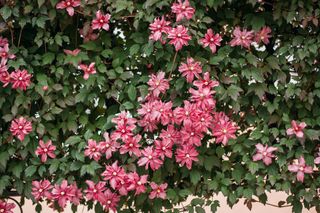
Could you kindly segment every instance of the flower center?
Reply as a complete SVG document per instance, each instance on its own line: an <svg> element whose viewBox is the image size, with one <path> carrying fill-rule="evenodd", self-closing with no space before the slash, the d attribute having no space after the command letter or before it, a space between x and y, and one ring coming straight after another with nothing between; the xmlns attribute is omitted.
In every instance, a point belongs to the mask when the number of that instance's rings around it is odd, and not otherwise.
<svg viewBox="0 0 320 213"><path fill-rule="evenodd" d="M266 156L267 154L267 152L263 152L263 155Z"/></svg>
<svg viewBox="0 0 320 213"><path fill-rule="evenodd" d="M44 152L47 152L49 150L46 148L45 147Z"/></svg>
<svg viewBox="0 0 320 213"><path fill-rule="evenodd" d="M202 93L200 93L200 97L203 98L204 96L204 94Z"/></svg>
<svg viewBox="0 0 320 213"><path fill-rule="evenodd" d="M92 191L95 193L98 191L95 189Z"/></svg>
<svg viewBox="0 0 320 213"><path fill-rule="evenodd" d="M142 184L141 181L138 181L137 184L140 185Z"/></svg>
<svg viewBox="0 0 320 213"><path fill-rule="evenodd" d="M40 194L43 190L44 189L39 189Z"/></svg>
<svg viewBox="0 0 320 213"><path fill-rule="evenodd" d="M4 212L4 209L0 209L0 212Z"/></svg>
<svg viewBox="0 0 320 213"><path fill-rule="evenodd" d="M201 118L202 123L204 121L206 120L203 118Z"/></svg>
<svg viewBox="0 0 320 213"><path fill-rule="evenodd" d="M184 6L183 4L182 9L185 10L186 8L185 4Z"/></svg>
<svg viewBox="0 0 320 213"><path fill-rule="evenodd" d="M187 112L186 110L185 115L188 116L189 114L188 110Z"/></svg>
<svg viewBox="0 0 320 213"><path fill-rule="evenodd" d="M177 33L179 34L176 36L180 38L182 36L181 33Z"/></svg>
<svg viewBox="0 0 320 213"><path fill-rule="evenodd" d="M227 130L225 129L222 130L223 133L227 133Z"/></svg>
<svg viewBox="0 0 320 213"><path fill-rule="evenodd" d="M160 82L158 80L155 84L157 85L155 86L159 86L160 84Z"/></svg>
<svg viewBox="0 0 320 213"><path fill-rule="evenodd" d="M104 21L103 19L100 19L100 22L101 24L105 22Z"/></svg>
<svg viewBox="0 0 320 213"><path fill-rule="evenodd" d="M159 189L157 189L157 193L160 193L162 191Z"/></svg>
<svg viewBox="0 0 320 213"><path fill-rule="evenodd" d="M111 204L111 201L109 200L108 199L107 204Z"/></svg>
<svg viewBox="0 0 320 213"><path fill-rule="evenodd" d="M150 155L147 157L150 159L152 159L152 156Z"/></svg>
<svg viewBox="0 0 320 213"><path fill-rule="evenodd" d="M213 42L215 40L212 38L210 38L210 41Z"/></svg>
<svg viewBox="0 0 320 213"><path fill-rule="evenodd" d="M162 150L166 150L166 147L162 147Z"/></svg>
<svg viewBox="0 0 320 213"><path fill-rule="evenodd" d="M194 136L194 132L191 132L191 136Z"/></svg>
<svg viewBox="0 0 320 213"><path fill-rule="evenodd" d="M189 158L191 156L188 154L186 154L186 157Z"/></svg>
<svg viewBox="0 0 320 213"><path fill-rule="evenodd" d="M106 144L106 147L109 148L111 146L108 144Z"/></svg>
<svg viewBox="0 0 320 213"><path fill-rule="evenodd" d="M72 4L69 2L66 3L68 7L69 6Z"/></svg>
<svg viewBox="0 0 320 213"><path fill-rule="evenodd" d="M162 112L163 112L163 111L162 107L159 111Z"/></svg>
<svg viewBox="0 0 320 213"><path fill-rule="evenodd" d="M243 41L246 37L245 36L241 36L241 38Z"/></svg>
<svg viewBox="0 0 320 213"><path fill-rule="evenodd" d="M128 145L131 147L133 147L133 144L131 143Z"/></svg>
<svg viewBox="0 0 320 213"><path fill-rule="evenodd" d="M299 169L300 171L304 171L304 167L302 165Z"/></svg>
<svg viewBox="0 0 320 213"><path fill-rule="evenodd" d="M6 57L7 55L6 51L5 53L4 51L1 55L3 56L1 57Z"/></svg>
<svg viewBox="0 0 320 213"><path fill-rule="evenodd" d="M192 67L191 65L190 70L193 71L194 69L193 65Z"/></svg>
<svg viewBox="0 0 320 213"><path fill-rule="evenodd" d="M150 112L152 110L148 109L147 108L147 112Z"/></svg>
<svg viewBox="0 0 320 213"><path fill-rule="evenodd" d="M208 82L206 81L203 83L206 85L208 85Z"/></svg>
<svg viewBox="0 0 320 213"><path fill-rule="evenodd" d="M125 130L123 129L120 131L123 133L125 133Z"/></svg>
<svg viewBox="0 0 320 213"><path fill-rule="evenodd" d="M299 131L299 128L297 127L293 129L296 131Z"/></svg>
<svg viewBox="0 0 320 213"><path fill-rule="evenodd" d="M22 128L23 130L23 126L19 125L21 126L17 127L21 130Z"/></svg>
<svg viewBox="0 0 320 213"><path fill-rule="evenodd" d="M261 36L261 40L265 39L264 38L264 36Z"/></svg>
<svg viewBox="0 0 320 213"><path fill-rule="evenodd" d="M161 25L157 25L157 28L160 29L161 27Z"/></svg>
<svg viewBox="0 0 320 213"><path fill-rule="evenodd" d="M17 78L21 81L24 79L21 77Z"/></svg>
<svg viewBox="0 0 320 213"><path fill-rule="evenodd" d="M65 196L65 192L63 190L60 194L63 196L64 194Z"/></svg>
<svg viewBox="0 0 320 213"><path fill-rule="evenodd" d="M118 174L115 172L112 173L114 177L115 176Z"/></svg>
<svg viewBox="0 0 320 213"><path fill-rule="evenodd" d="M97 150L94 148L92 148L92 152L95 152Z"/></svg>

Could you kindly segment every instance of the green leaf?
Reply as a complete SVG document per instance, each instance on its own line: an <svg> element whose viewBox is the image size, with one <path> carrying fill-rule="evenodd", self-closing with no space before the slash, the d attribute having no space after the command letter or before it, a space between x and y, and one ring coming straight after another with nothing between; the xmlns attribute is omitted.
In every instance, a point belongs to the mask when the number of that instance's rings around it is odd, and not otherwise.
<svg viewBox="0 0 320 213"><path fill-rule="evenodd" d="M47 52L49 53L45 53L42 58L42 65L52 64L52 62L53 62L55 58L55 54L51 52Z"/></svg>
<svg viewBox="0 0 320 213"><path fill-rule="evenodd" d="M206 213L204 209L202 207L198 206L195 207L197 208L195 208L197 213Z"/></svg>
<svg viewBox="0 0 320 213"><path fill-rule="evenodd" d="M129 97L131 101L135 101L136 100L137 90L136 92L136 87L135 87L131 84L130 84L127 91Z"/></svg>
<svg viewBox="0 0 320 213"><path fill-rule="evenodd" d="M0 195L1 195L6 187L10 185L10 177L6 175L2 176L0 178Z"/></svg>
<svg viewBox="0 0 320 213"><path fill-rule="evenodd" d="M10 157L9 153L5 151L6 152L1 152L0 155L0 165L4 168L6 168L7 162L8 161Z"/></svg>
<svg viewBox="0 0 320 213"><path fill-rule="evenodd" d="M11 8L7 5L3 6L0 10L0 14L4 20L6 20L11 16L12 12Z"/></svg>
<svg viewBox="0 0 320 213"><path fill-rule="evenodd" d="M37 0L39 8L45 3L45 0Z"/></svg>
<svg viewBox="0 0 320 213"><path fill-rule="evenodd" d="M26 168L25 173L26 177L30 177L34 175L33 174L37 171L37 166L33 165L30 166Z"/></svg>
<svg viewBox="0 0 320 213"><path fill-rule="evenodd" d="M191 183L196 184L200 181L201 177L201 176L200 172L196 170L192 170L190 173L190 177Z"/></svg>
<svg viewBox="0 0 320 213"><path fill-rule="evenodd" d="M227 93L233 100L237 101L237 100L239 96L241 91L242 92L243 90L241 88L234 85L231 85L229 88L228 86Z"/></svg>

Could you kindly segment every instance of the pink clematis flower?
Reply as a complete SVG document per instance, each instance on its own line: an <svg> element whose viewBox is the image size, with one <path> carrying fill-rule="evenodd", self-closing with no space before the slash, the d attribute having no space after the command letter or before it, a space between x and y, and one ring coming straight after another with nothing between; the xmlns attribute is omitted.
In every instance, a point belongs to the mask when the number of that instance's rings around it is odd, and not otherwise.
<svg viewBox="0 0 320 213"><path fill-rule="evenodd" d="M270 165L272 162L272 158L275 158L275 155L272 153L278 149L275 147L268 147L268 145L264 146L260 143L255 145L256 147L256 153L253 157L253 161L256 161L263 160L264 164L266 165Z"/></svg>
<svg viewBox="0 0 320 213"><path fill-rule="evenodd" d="M81 5L81 1L79 0L63 0L59 2L56 6L57 9L66 9L69 15L69 16L73 16L74 14L74 8L79 6Z"/></svg>
<svg viewBox="0 0 320 213"><path fill-rule="evenodd" d="M50 158L54 158L57 156L54 153L55 149L56 151L56 146L52 145L52 141L50 140L46 142L48 143L44 143L43 140L39 140L39 145L36 150L35 153L37 156L41 155L41 160L43 163L47 161L47 157L49 156Z"/></svg>
<svg viewBox="0 0 320 213"><path fill-rule="evenodd" d="M51 193L50 191L53 187L49 181L47 180L43 180L39 181L32 181L32 191L31 193L37 202L38 201L42 199L42 198L46 198L50 200L51 198Z"/></svg>
<svg viewBox="0 0 320 213"><path fill-rule="evenodd" d="M188 35L188 29L181 25L179 25L175 28L173 28L169 31L168 36L168 38L171 39L169 43L169 44L173 44L175 46L175 50L178 51L184 46L188 46L188 41L191 40L191 36Z"/></svg>
<svg viewBox="0 0 320 213"><path fill-rule="evenodd" d="M74 195L73 191L68 184L67 180L63 180L61 183L61 185L56 184L52 190L52 197L53 199L58 201L58 203L61 208L65 208L68 201L70 201Z"/></svg>
<svg viewBox="0 0 320 213"><path fill-rule="evenodd" d="M73 184L69 186L70 190L70 202L75 205L79 205L80 204L80 200L81 200L83 196L80 188L77 187L76 183L73 183Z"/></svg>
<svg viewBox="0 0 320 213"><path fill-rule="evenodd" d="M181 129L181 138L183 143L186 144L190 145L201 146L201 141L203 137L203 135L201 132L197 131L197 129L195 125L195 123L186 123Z"/></svg>
<svg viewBox="0 0 320 213"><path fill-rule="evenodd" d="M255 39L253 40L259 44L261 42L262 42L267 45L268 43L269 45L269 38L273 37L270 35L271 31L270 27L264 26L260 31L255 34Z"/></svg>
<svg viewBox="0 0 320 213"><path fill-rule="evenodd" d="M138 143L141 141L141 135L137 135L133 137L129 137L124 140L124 144L121 147L119 151L120 151L120 155L121 154L129 153L130 157L133 154L138 157L142 156L141 155L141 152L139 148L142 146Z"/></svg>
<svg viewBox="0 0 320 213"><path fill-rule="evenodd" d="M216 47L221 45L222 38L219 33L215 34L214 34L212 29L208 29L206 35L205 33L205 37L199 41L202 43L203 47L208 47L210 48L212 53L214 54L218 48Z"/></svg>
<svg viewBox="0 0 320 213"><path fill-rule="evenodd" d="M180 124L183 122L184 125L187 125L193 123L194 120L195 122L196 117L197 109L196 111L197 107L196 104L190 103L190 102L185 100L184 103L184 107L178 107L174 110L175 122L175 123Z"/></svg>
<svg viewBox="0 0 320 213"><path fill-rule="evenodd" d="M156 97L157 97L161 94L159 93L165 93L168 88L169 90L169 82L166 78L165 80L165 73L161 71L162 72L157 73L157 75L152 74L147 84L149 85L149 86L148 90Z"/></svg>
<svg viewBox="0 0 320 213"><path fill-rule="evenodd" d="M238 128L239 127L235 126L231 121L222 120L222 119L212 128L213 136L217 137L216 138L216 143L221 143L225 145L227 145L229 139L236 139L235 131L236 132Z"/></svg>
<svg viewBox="0 0 320 213"><path fill-rule="evenodd" d="M6 87L11 81L10 75L8 71L7 72L7 67L4 65L0 65L0 82L4 83L3 84L3 87Z"/></svg>
<svg viewBox="0 0 320 213"><path fill-rule="evenodd" d="M193 162L197 162L198 160L198 153L194 147L195 146L188 145L184 145L178 149L177 148L175 158L176 156L176 162L181 164L181 166L187 165L185 166L190 170L192 167Z"/></svg>
<svg viewBox="0 0 320 213"><path fill-rule="evenodd" d="M118 205L118 203L120 200L120 198L118 194L112 192L111 190L107 189L104 193L105 202L102 203L103 206L106 211L106 212L110 212L111 209L114 212L116 212L116 209Z"/></svg>
<svg viewBox="0 0 320 213"><path fill-rule="evenodd" d="M93 158L95 161L99 161L101 157L101 153L99 147L99 146L95 140L89 139L88 142L88 146L87 144L86 149L84 153L85 156L89 156L90 160L91 159Z"/></svg>
<svg viewBox="0 0 320 213"><path fill-rule="evenodd" d="M311 166L307 166L305 162L305 160L303 156L301 156L298 161L298 163L292 164L288 166L288 170L291 172L297 173L297 179L299 182L303 182L304 180L304 174L309 174L313 173L313 168Z"/></svg>
<svg viewBox="0 0 320 213"><path fill-rule="evenodd" d="M6 38L2 38L4 37L0 36L0 47L2 47L6 45L7 43L8 45L8 39Z"/></svg>
<svg viewBox="0 0 320 213"><path fill-rule="evenodd" d="M300 124L298 123L294 120L292 120L291 123L291 128L287 129L286 133L290 136L290 135L294 135L294 134L299 138L303 138L304 136L304 134L303 129L307 126L305 122L301 122Z"/></svg>
<svg viewBox="0 0 320 213"><path fill-rule="evenodd" d="M7 43L3 45L3 47L0 46L0 56L1 60L14 59L16 56L15 55L10 53L9 50L9 44Z"/></svg>
<svg viewBox="0 0 320 213"><path fill-rule="evenodd" d="M12 83L12 88L16 89L17 88L21 89L22 90L26 90L28 86L29 87L31 83L30 78L31 80L32 75L28 73L28 71L24 69L25 70L17 70L13 72L10 74L10 78Z"/></svg>
<svg viewBox="0 0 320 213"><path fill-rule="evenodd" d="M111 139L116 141L116 140L120 139L125 140L129 137L133 137L133 130L134 130L136 126L134 125L121 124L119 123L116 128L116 130L112 132L111 137Z"/></svg>
<svg viewBox="0 0 320 213"><path fill-rule="evenodd" d="M236 27L233 32L233 36L234 38L230 41L230 45L233 47L234 46L241 46L249 49L252 42L253 42L254 32L252 31L247 31L247 29L243 29L245 30L241 31L240 27Z"/></svg>
<svg viewBox="0 0 320 213"><path fill-rule="evenodd" d="M149 37L150 40L154 40L155 41L159 40L162 41L161 37L163 33L167 35L171 28L169 25L170 25L170 21L166 21L163 15L161 18L161 20L158 18L156 18L155 17L154 22L149 25L149 29L151 30L151 35Z"/></svg>
<svg viewBox="0 0 320 213"><path fill-rule="evenodd" d="M195 12L195 9L190 6L189 0L185 0L183 3L182 0L178 0L178 3L173 3L172 7L171 5L172 12L176 14L176 21L178 22L182 20L184 18L188 19L188 20L192 18Z"/></svg>
<svg viewBox="0 0 320 213"><path fill-rule="evenodd" d="M14 119L11 123L10 130L13 135L17 137L20 141L23 141L25 137L25 135L28 135L32 130L32 126L31 122L27 120L23 117L18 117L20 118Z"/></svg>
<svg viewBox="0 0 320 213"><path fill-rule="evenodd" d="M3 200L0 200L0 212L3 213L14 213L13 209L17 206L13 203L9 203Z"/></svg>
<svg viewBox="0 0 320 213"><path fill-rule="evenodd" d="M118 183L124 180L125 172L123 168L119 166L118 165L118 161L115 161L111 166L109 165L106 166L106 170L101 174L104 178L104 180L108 180L110 184L110 186L114 189L116 189Z"/></svg>
<svg viewBox="0 0 320 213"><path fill-rule="evenodd" d="M159 155L162 160L164 160L165 157L172 158L172 150L173 142L171 140L165 139L167 140L156 140L154 141L156 153L157 151Z"/></svg>
<svg viewBox="0 0 320 213"><path fill-rule="evenodd" d="M168 140L172 143L174 144L175 143L179 143L177 142L181 140L180 137L180 131L177 131L174 126L174 125L170 124L172 125L168 125L166 130L164 129L162 129L159 137L160 138L163 140Z"/></svg>
<svg viewBox="0 0 320 213"><path fill-rule="evenodd" d="M154 103L155 103L153 108L152 119L154 119L158 122L159 122L164 126L169 124L169 123L173 122L173 118L172 103L171 101L164 103L160 100L158 101L154 101Z"/></svg>
<svg viewBox="0 0 320 213"><path fill-rule="evenodd" d="M89 66L84 64L80 64L79 66L79 70L80 68L84 73L83 79L84 78L86 80L88 79L91 74L95 74L96 73L95 64L93 61Z"/></svg>
<svg viewBox="0 0 320 213"><path fill-rule="evenodd" d="M88 186L88 187L84 192L86 195L87 200L91 200L98 201L102 203L105 201L104 195L104 191L106 190L105 184L106 186L106 182L100 181L96 184L92 181L91 180L87 180L86 183Z"/></svg>
<svg viewBox="0 0 320 213"><path fill-rule="evenodd" d="M112 119L112 122L116 124L117 125L124 125L135 126L135 125L137 121L135 118L132 118L130 113L125 111L120 112L117 116Z"/></svg>
<svg viewBox="0 0 320 213"><path fill-rule="evenodd" d="M190 88L189 91L192 96L191 95L191 100L196 103L197 106L203 109L208 107L213 108L215 107L215 103L216 103L212 95L216 92L214 91L213 91L209 88L200 88L197 90Z"/></svg>
<svg viewBox="0 0 320 213"><path fill-rule="evenodd" d="M165 191L168 185L167 183L162 184L158 185L154 182L151 182L150 185L152 189L152 190L149 195L149 199L153 199L157 198L166 199L166 193Z"/></svg>
<svg viewBox="0 0 320 213"><path fill-rule="evenodd" d="M149 167L154 171L160 168L160 167L163 163L163 161L158 158L160 157L159 155L153 148L152 146L148 146L150 147L146 147L142 152L143 157L140 158L138 162L138 165L141 166L145 165L145 166L146 171Z"/></svg>
<svg viewBox="0 0 320 213"><path fill-rule="evenodd" d="M138 195L145 192L146 191L146 187L145 184L147 183L148 175L142 175L141 177L135 172L128 174L128 180L129 184L128 189L129 191L134 190L135 190L135 195Z"/></svg>
<svg viewBox="0 0 320 213"><path fill-rule="evenodd" d="M110 14L103 15L101 11L99 9L96 13L96 19L93 20L91 24L92 24L92 29L101 29L101 28L107 31L109 30L109 23L111 16Z"/></svg>
<svg viewBox="0 0 320 213"><path fill-rule="evenodd" d="M112 157L112 153L117 151L120 147L120 144L115 141L110 139L108 131L103 134L103 136L105 140L100 142L99 142L98 146L101 154L105 153L104 154L106 155L106 159L110 159Z"/></svg>
<svg viewBox="0 0 320 213"><path fill-rule="evenodd" d="M214 87L219 86L219 82L214 80L211 80L209 72L205 72L203 76L203 78L199 78L198 80L193 81L193 85L199 88L208 88L212 89Z"/></svg>
<svg viewBox="0 0 320 213"><path fill-rule="evenodd" d="M198 78L200 78L199 74L202 73L202 69L201 64L200 62L196 61L192 58L187 58L187 63L181 63L181 64L178 69L186 79L188 83L191 83L194 79L195 75Z"/></svg>
<svg viewBox="0 0 320 213"><path fill-rule="evenodd" d="M77 48L78 49L70 50L65 49L64 52L64 53L68 55L77 56L81 51L81 50Z"/></svg>

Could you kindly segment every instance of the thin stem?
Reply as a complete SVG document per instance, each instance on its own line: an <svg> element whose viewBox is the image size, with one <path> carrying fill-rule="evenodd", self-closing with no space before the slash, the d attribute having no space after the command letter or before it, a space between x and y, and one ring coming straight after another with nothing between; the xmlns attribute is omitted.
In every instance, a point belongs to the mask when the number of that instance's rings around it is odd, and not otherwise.
<svg viewBox="0 0 320 213"><path fill-rule="evenodd" d="M11 35L11 44L14 45L14 42L13 44L14 40L14 35L13 31L11 27L9 27L9 28Z"/></svg>
<svg viewBox="0 0 320 213"><path fill-rule="evenodd" d="M80 14L84 15L86 14L78 10L76 10L74 11Z"/></svg>
<svg viewBox="0 0 320 213"><path fill-rule="evenodd" d="M170 80L174 67L178 52L176 50L176 52L174 56L172 65L171 70L169 74L169 78L168 79Z"/></svg>
<svg viewBox="0 0 320 213"><path fill-rule="evenodd" d="M267 205L279 208L291 207L293 205L287 204L289 205L284 205L280 206L275 204L270 203L266 203L266 205Z"/></svg>
<svg viewBox="0 0 320 213"><path fill-rule="evenodd" d="M19 208L21 213L23 213L23 211L22 207L19 202L15 199L11 197L6 198L9 199L13 201L17 204Z"/></svg>
<svg viewBox="0 0 320 213"><path fill-rule="evenodd" d="M18 42L17 46L20 47L21 40L22 34L22 32L24 27L25 26L21 27L19 34Z"/></svg>

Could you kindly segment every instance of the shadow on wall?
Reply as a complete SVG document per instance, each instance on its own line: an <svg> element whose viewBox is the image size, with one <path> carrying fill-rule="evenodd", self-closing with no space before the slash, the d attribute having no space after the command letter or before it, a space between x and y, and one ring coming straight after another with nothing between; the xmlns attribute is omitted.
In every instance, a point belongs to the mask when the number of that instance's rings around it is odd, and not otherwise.
<svg viewBox="0 0 320 213"><path fill-rule="evenodd" d="M240 200L236 205L234 205L232 209L227 205L226 198L220 193L219 195L214 197L214 199L220 201L220 206L218 209L217 213L256 213L254 212L263 213L291 213L292 211L291 207L279 208L271 206L266 205L266 206L260 203L253 203L251 212L244 204L244 199ZM273 192L268 194L268 203L271 203L277 205L279 201L285 201L287 197L287 194L282 192ZM35 213L35 207L29 199L23 207L24 213ZM78 213L94 213L93 209L89 212L85 206L78 206ZM46 205L44 203L42 207L44 213L53 213L55 212ZM313 207L311 210L304 209L302 212L305 213L316 213L316 211ZM72 213L70 205L69 204L63 213ZM19 208L15 207L14 213L20 213ZM204 209L209 213L211 212L209 207ZM191 201L193 197L190 197L187 202L187 203Z"/></svg>

